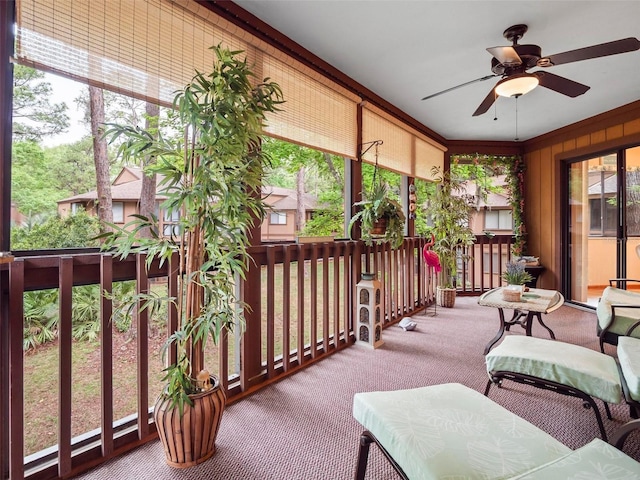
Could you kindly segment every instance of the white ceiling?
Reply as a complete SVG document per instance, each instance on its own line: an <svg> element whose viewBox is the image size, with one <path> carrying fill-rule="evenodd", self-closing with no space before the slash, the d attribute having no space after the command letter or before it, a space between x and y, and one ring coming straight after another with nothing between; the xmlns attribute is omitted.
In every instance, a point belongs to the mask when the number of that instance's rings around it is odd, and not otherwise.
<svg viewBox="0 0 640 480"><path fill-rule="evenodd" d="M448 140L489 140L512 141L516 138L516 98L499 98L494 107L482 116L472 117L473 113L500 78L475 83L425 101L419 100L430 94L491 74L491 56L485 48L511 44L502 35L505 29L516 24L526 24L530 28L519 44L538 44L545 56L628 37L640 37L640 1L461 1L351 0L234 0L237 4L439 134ZM570 98L540 86L517 100L517 138L523 141L640 99L640 51L617 55L551 67L547 71L590 86L590 90L577 98Z"/></svg>

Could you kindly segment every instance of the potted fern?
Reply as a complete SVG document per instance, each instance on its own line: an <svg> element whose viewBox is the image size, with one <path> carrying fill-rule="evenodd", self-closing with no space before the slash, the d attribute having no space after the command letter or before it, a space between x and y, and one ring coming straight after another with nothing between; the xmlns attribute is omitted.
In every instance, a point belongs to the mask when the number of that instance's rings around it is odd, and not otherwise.
<svg viewBox="0 0 640 480"><path fill-rule="evenodd" d="M438 277L438 283L436 292L438 305L449 308L454 306L457 288L456 284L458 264L466 262L471 258L465 252L465 248L474 244L475 236L469 225L469 219L470 209L474 207L475 197L465 193L462 181L454 177L448 172L442 172L438 167L434 167L431 172L438 183L427 201L425 212L430 222L429 233L433 235L434 243L431 248L438 255L442 270Z"/></svg>
<svg viewBox="0 0 640 480"><path fill-rule="evenodd" d="M215 453L215 439L225 401L225 394L218 381L205 370L203 353L207 339L216 344L223 332L243 325L242 302L236 295L236 283L244 277L248 261L249 230L265 216L266 206L260 195L263 166L268 160L260 148L262 128L266 112L276 112L283 95L277 83L256 80L246 59L239 59L240 52L214 46L214 67L209 74L196 73L189 84L176 94L169 117L169 135L128 126L108 125L104 135L111 141L120 140L119 154L126 160L133 159L140 165L140 159L152 157L157 160L146 169L159 175L161 192L166 198L161 207L164 211L179 212L178 230L170 236L163 235L156 217L138 216L123 228L112 227L114 232L103 235L105 242L103 248L123 257L134 252L146 253L148 264L156 257L163 263L176 255L179 259L179 284L176 298L144 296L145 306L150 307L171 301L177 309L180 324L167 340L166 348L175 348L177 361L165 369L166 387L156 402L154 416L169 464L178 467L197 465ZM137 233L144 229L151 229L152 238L141 238Z"/></svg>
<svg viewBox="0 0 640 480"><path fill-rule="evenodd" d="M362 233L361 237L367 245L371 245L374 239L378 238L390 242L392 248L396 249L400 247L404 239L405 216L401 205L395 200L389 197L388 185L382 181L377 181L375 179L371 190L362 201L354 203L354 207L359 207L358 211L351 219L349 225L350 232L356 222L360 222Z"/></svg>

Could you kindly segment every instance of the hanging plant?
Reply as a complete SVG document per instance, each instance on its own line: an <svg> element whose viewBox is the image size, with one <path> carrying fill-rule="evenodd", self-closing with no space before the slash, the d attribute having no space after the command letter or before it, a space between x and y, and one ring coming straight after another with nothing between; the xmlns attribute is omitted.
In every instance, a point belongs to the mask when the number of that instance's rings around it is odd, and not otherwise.
<svg viewBox="0 0 640 480"><path fill-rule="evenodd" d="M405 215L399 202L389 196L389 186L378 176L377 151L378 142L373 142L376 148L374 173L371 188L368 192L364 192L364 199L352 205L358 208L358 212L350 219L349 228L350 233L355 223L359 221L361 226L361 237L367 246L373 245L373 239L380 239L390 242L392 248L396 249L401 246L404 238Z"/></svg>

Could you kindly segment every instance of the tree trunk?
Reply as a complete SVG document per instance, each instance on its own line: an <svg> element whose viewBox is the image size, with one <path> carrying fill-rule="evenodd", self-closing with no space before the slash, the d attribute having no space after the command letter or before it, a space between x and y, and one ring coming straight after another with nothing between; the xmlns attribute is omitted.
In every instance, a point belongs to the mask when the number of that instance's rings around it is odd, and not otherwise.
<svg viewBox="0 0 640 480"><path fill-rule="evenodd" d="M305 192L304 178L305 174L305 167L301 166L297 174L296 195L297 199L296 222L295 228L297 232L301 232L305 227L306 215L306 210L304 202Z"/></svg>
<svg viewBox="0 0 640 480"><path fill-rule="evenodd" d="M104 97L102 89L100 89L89 85L89 98L91 122L91 131L93 139L94 162L96 171L97 195L97 211L102 230L110 230L106 223L113 223L113 216L109 159L107 153L107 145L106 141L102 136L105 119Z"/></svg>
<svg viewBox="0 0 640 480"><path fill-rule="evenodd" d="M149 218L155 213L156 191L156 174L148 174L145 172L142 178L142 183L139 207L139 214ZM159 110L159 106L151 103L147 102L146 107L145 130L152 132L153 136L157 138L157 134ZM156 162L156 158L148 155L144 160L144 164L140 167L144 168ZM151 233L149 228L145 228L139 232L139 237L151 238ZM161 235L162 231L157 233Z"/></svg>
<svg viewBox="0 0 640 480"><path fill-rule="evenodd" d="M328 167L329 171L334 179L337 185L340 186L342 192L344 193L344 181L340 173L336 168L333 162L330 154L323 152L323 157Z"/></svg>

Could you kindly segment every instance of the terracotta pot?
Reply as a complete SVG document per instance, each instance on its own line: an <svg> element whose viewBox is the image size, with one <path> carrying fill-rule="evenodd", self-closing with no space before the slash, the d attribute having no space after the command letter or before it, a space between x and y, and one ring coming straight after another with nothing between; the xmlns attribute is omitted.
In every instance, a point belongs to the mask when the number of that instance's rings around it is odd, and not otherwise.
<svg viewBox="0 0 640 480"><path fill-rule="evenodd" d="M371 235L384 235L386 232L388 220L386 217L383 217L374 222L370 231Z"/></svg>
<svg viewBox="0 0 640 480"><path fill-rule="evenodd" d="M215 443L222 415L226 402L226 396L219 383L218 379L212 376L211 381L214 386L211 390L190 396L194 406L185 405L181 416L178 406L172 408L170 400L161 394L155 403L154 418L159 435L164 448L167 464L177 468L185 468L197 465L209 459L215 452Z"/></svg>
<svg viewBox="0 0 640 480"><path fill-rule="evenodd" d="M436 299L437 305L447 308L453 308L455 304L456 294L457 289L453 288L443 288L438 286L436 290Z"/></svg>

